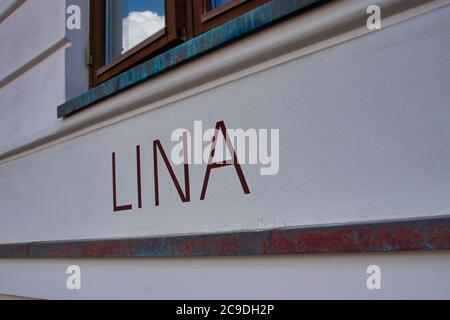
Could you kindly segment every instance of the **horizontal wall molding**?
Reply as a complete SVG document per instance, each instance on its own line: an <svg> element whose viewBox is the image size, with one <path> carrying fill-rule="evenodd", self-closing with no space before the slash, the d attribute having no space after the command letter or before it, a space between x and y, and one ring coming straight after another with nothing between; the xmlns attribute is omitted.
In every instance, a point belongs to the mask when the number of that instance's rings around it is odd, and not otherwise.
<svg viewBox="0 0 450 320"><path fill-rule="evenodd" d="M8 7L2 12L0 12L0 23L1 23L17 10L21 5L25 3L25 0L14 0L9 7Z"/></svg>
<svg viewBox="0 0 450 320"><path fill-rule="evenodd" d="M171 68L171 72L164 72L148 81L143 81L106 99L97 102L92 106L60 120L52 127L40 132L29 140L0 152L0 165L45 149L102 128L188 97L214 88L250 75L324 49L372 33L365 26L367 5L378 4L383 8L383 30L376 32L382 32L391 26L450 4L450 0L335 0L314 10L280 23L230 45L225 46L179 67Z"/></svg>
<svg viewBox="0 0 450 320"><path fill-rule="evenodd" d="M67 38L63 38L58 41L42 52L21 66L11 73L0 80L0 89L7 85L23 74L30 70L44 60L54 53L61 49L70 44L69 40Z"/></svg>
<svg viewBox="0 0 450 320"><path fill-rule="evenodd" d="M193 235L142 238L44 242L40 242L20 244L6 244L0 245L0 258L96 258L119 257L170 257L213 256L240 256L263 255L329 253L351 253L437 250L450 249L450 217L434 217L417 219L322 226L300 227L295 227L258 231L236 232L217 234Z"/></svg>

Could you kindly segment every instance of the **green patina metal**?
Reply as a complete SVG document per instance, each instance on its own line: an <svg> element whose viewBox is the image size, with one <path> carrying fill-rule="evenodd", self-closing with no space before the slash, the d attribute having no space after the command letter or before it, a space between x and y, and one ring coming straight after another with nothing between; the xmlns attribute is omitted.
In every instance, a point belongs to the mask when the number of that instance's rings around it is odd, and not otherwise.
<svg viewBox="0 0 450 320"><path fill-rule="evenodd" d="M85 93L57 107L57 117L60 118L70 115L87 107L95 103L144 81L150 79L163 72L184 62L188 61L223 45L231 42L271 24L294 13L306 8L321 1L322 0L273 0L268 3L219 26L159 55L91 89Z"/></svg>
<svg viewBox="0 0 450 320"><path fill-rule="evenodd" d="M0 258L95 258L118 257L172 257L205 256L242 256L323 253L346 253L414 251L425 251L446 250L450 249L450 217L430 217L420 219L372 222L353 224L292 227L259 231L233 232L214 234L203 234L193 235L114 239L80 240L38 242L15 244L0 244Z"/></svg>

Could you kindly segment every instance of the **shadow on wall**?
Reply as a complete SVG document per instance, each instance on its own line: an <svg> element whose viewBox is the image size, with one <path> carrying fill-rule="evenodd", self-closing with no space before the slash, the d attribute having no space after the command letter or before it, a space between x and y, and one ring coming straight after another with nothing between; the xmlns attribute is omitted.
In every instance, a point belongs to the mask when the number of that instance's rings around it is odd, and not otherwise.
<svg viewBox="0 0 450 320"><path fill-rule="evenodd" d="M16 296L4 295L0 294L0 301L7 300L38 300L40 299L30 298Z"/></svg>

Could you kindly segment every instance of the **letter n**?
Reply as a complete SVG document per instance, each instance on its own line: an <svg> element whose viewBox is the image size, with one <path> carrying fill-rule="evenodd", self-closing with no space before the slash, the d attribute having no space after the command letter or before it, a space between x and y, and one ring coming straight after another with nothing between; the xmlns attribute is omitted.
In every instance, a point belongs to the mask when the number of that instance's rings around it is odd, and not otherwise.
<svg viewBox="0 0 450 320"><path fill-rule="evenodd" d="M185 190L185 193L184 193L170 163L168 158L161 144L160 140L155 140L153 143L154 174L155 198L155 206L159 206L159 190L158 167L158 161L157 157L158 149L162 157L169 172L171 178L183 203L184 202L190 202L190 194L189 171L187 143L187 136L186 131L183 135L184 162L184 163Z"/></svg>
<svg viewBox="0 0 450 320"><path fill-rule="evenodd" d="M234 166L242 187L245 194L249 194L250 191L243 172L237 158L237 156L233 146L226 130L227 130L224 121L221 121L216 124L214 138L213 136L211 147L211 151L209 155L209 159L203 184L200 200L204 200L206 193L210 175L212 169L214 169L232 165ZM219 130L221 131L226 143L226 145L230 154L233 158L231 162L225 160L221 162L212 162L214 157L215 151L216 146L218 138Z"/></svg>

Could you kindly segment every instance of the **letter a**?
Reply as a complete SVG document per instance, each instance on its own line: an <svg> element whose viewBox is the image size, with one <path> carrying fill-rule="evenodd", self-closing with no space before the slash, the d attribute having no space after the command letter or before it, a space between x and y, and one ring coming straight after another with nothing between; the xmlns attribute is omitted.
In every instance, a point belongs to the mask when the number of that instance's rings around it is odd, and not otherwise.
<svg viewBox="0 0 450 320"><path fill-rule="evenodd" d="M367 28L370 30L379 30L382 28L381 21L381 8L376 5L372 5L367 8L367 14L371 14L370 15L367 20Z"/></svg>
<svg viewBox="0 0 450 320"><path fill-rule="evenodd" d="M381 268L376 265L372 265L367 267L366 273L370 275L367 279L366 283L367 287L370 291L375 289L380 290L381 288Z"/></svg>
<svg viewBox="0 0 450 320"><path fill-rule="evenodd" d="M67 18L66 23L67 29L72 30L80 30L81 28L81 10L79 6L75 5L71 5L67 8L66 12L69 16Z"/></svg>
<svg viewBox="0 0 450 320"><path fill-rule="evenodd" d="M214 169L232 165L234 166L245 194L251 193L247 184L246 180L240 165L238 161L236 153L232 145L229 137L227 131L224 121L221 121L216 124L214 137L213 137L211 146L211 150L202 189L201 194L200 200L204 200L206 193L210 175L212 169ZM224 138L229 152L233 159L232 163L225 161L212 163L214 157L217 140L218 139L219 129L222 133Z"/></svg>

